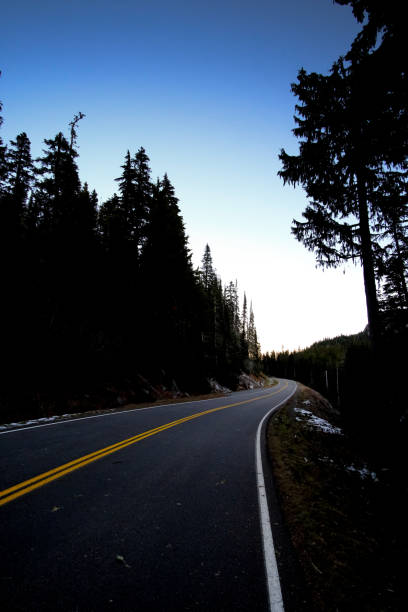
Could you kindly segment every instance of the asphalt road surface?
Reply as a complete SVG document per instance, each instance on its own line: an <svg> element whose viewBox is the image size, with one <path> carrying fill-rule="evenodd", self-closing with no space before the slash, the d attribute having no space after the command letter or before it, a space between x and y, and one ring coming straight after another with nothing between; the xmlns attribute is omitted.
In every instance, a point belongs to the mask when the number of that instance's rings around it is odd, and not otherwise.
<svg viewBox="0 0 408 612"><path fill-rule="evenodd" d="M295 382L281 380L276 387L235 393L221 398L128 411L8 432L0 435L0 598L2 610L92 612L108 610L123 611L268 611L269 607L256 471L256 437L259 424L267 413L294 393Z"/></svg>

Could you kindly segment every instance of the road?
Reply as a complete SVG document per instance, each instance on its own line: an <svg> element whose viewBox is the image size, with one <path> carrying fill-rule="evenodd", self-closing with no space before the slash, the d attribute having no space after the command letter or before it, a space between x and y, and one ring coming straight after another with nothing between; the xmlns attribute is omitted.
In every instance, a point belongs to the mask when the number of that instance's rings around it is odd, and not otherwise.
<svg viewBox="0 0 408 612"><path fill-rule="evenodd" d="M238 392L221 398L128 411L9 432L0 435L0 590L3 610L93 612L106 610L125 611L206 611L269 610L256 471L256 437L259 424L267 413L292 395L296 386L294 382L281 380L277 386L267 389Z"/></svg>

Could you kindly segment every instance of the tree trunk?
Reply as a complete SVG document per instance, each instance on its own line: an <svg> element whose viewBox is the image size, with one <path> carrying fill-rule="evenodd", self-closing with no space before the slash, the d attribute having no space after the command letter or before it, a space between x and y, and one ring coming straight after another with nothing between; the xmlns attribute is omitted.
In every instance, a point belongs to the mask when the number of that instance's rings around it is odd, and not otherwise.
<svg viewBox="0 0 408 612"><path fill-rule="evenodd" d="M380 331L379 310L377 297L371 236L369 222L366 184L361 174L357 174L357 181L358 202L359 218L359 223L361 242L361 258L363 269L369 331L374 347L378 346Z"/></svg>

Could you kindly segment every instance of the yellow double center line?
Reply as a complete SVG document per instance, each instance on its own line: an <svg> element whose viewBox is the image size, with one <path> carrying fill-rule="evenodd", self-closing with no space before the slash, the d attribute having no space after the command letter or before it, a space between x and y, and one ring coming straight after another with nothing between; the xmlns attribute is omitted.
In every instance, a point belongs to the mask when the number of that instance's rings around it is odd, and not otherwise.
<svg viewBox="0 0 408 612"><path fill-rule="evenodd" d="M283 387L273 392L247 400L230 404L204 411L179 419L170 422L155 428L146 431L99 450L76 459L10 487L0 492L0 506L4 505L48 483L100 459L151 436L155 435L162 431L166 430L186 422L214 412L268 398L284 390L288 386L287 382Z"/></svg>

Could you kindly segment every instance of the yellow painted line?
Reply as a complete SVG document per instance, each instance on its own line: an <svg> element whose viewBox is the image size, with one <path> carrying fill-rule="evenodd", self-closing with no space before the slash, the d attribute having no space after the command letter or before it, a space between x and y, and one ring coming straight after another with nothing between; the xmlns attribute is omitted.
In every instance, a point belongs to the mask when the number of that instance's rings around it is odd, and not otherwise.
<svg viewBox="0 0 408 612"><path fill-rule="evenodd" d="M4 505L15 499L24 495L48 483L91 463L158 433L202 416L229 408L251 403L262 399L266 399L282 391L287 388L288 382L282 388L273 392L250 399L225 405L190 415L184 418L178 419L157 427L146 431L94 452L83 456L10 487L0 492L0 506Z"/></svg>

